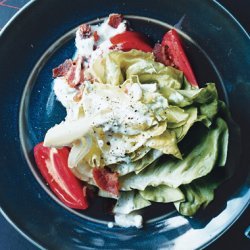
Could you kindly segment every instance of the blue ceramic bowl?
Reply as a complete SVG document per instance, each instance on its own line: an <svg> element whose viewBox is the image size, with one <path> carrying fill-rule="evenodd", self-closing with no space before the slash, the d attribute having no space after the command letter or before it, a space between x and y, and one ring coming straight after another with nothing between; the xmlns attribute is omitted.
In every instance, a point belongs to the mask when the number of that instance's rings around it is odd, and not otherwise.
<svg viewBox="0 0 250 250"><path fill-rule="evenodd" d="M248 35L231 15L214 1L184 0L169 1L165 0L144 1L136 0L76 1L45 0L32 2L23 8L1 32L0 41L0 63L1 89L0 93L1 113L1 152L0 199L2 212L15 226L21 232L37 246L56 249L140 249L172 248L181 249L185 243L185 249L201 248L206 246L222 234L241 214L249 202L249 169L250 155L246 153L249 148L250 106L250 44ZM116 227L109 229L106 224L113 219L102 211L106 201L98 197L87 211L80 212L67 208L56 199L44 182L35 166L32 150L35 144L43 140L46 130L63 119L65 115L64 109L56 100L51 88L51 69L74 54L74 32L76 27L83 22L95 22L113 12L124 14L134 29L146 33L153 42L159 40L170 27L174 26L178 28L183 39L186 51L200 83L216 82L221 98L227 102L234 118L241 130L242 140L232 124L228 164L236 169L234 177L218 190L215 200L209 209L190 220L179 215L170 205L156 205L144 211L147 222L142 230L132 228L126 229ZM236 160L240 154L240 161Z"/></svg>

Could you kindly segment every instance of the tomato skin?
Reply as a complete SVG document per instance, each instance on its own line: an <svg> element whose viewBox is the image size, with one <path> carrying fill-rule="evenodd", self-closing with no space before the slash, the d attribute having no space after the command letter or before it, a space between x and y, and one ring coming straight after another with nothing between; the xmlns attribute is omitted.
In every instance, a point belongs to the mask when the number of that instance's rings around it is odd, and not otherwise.
<svg viewBox="0 0 250 250"><path fill-rule="evenodd" d="M111 43L113 44L113 48L117 48L116 47L123 51L131 51L129 50L135 49L140 50L144 52L152 52L152 48L147 41L147 38L140 33L139 32L129 31L125 31L124 33L118 34L111 38L110 39Z"/></svg>
<svg viewBox="0 0 250 250"><path fill-rule="evenodd" d="M94 180L99 188L103 190L111 193L115 195L118 195L119 193L119 187L118 174L116 173L112 173L109 169L105 168L99 168L95 167L92 172Z"/></svg>
<svg viewBox="0 0 250 250"><path fill-rule="evenodd" d="M193 86L198 87L198 84L190 64L185 52L183 48L181 40L176 30L172 29L166 33L163 38L162 41L161 46L165 46L167 55L171 59L173 63L179 70L183 71L183 72L187 79L191 84Z"/></svg>
<svg viewBox="0 0 250 250"><path fill-rule="evenodd" d="M69 149L65 147L59 149L51 148L43 146L43 142L38 144L34 148L34 155L37 166L41 173L44 178L52 190L59 199L67 206L71 208L85 210L88 206L88 204L86 191L87 191L85 186L83 186L82 182L76 178L68 167L68 163Z"/></svg>

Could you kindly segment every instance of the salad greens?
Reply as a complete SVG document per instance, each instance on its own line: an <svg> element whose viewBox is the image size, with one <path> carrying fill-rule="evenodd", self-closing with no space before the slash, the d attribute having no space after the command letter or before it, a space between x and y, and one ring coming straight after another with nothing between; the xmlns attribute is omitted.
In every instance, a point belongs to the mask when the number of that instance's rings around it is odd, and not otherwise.
<svg viewBox="0 0 250 250"><path fill-rule="evenodd" d="M144 199L156 202L164 202L162 203L176 202L185 201L185 197L184 195L179 188L173 188L166 185L160 185L156 187L149 186L142 191L139 192Z"/></svg>
<svg viewBox="0 0 250 250"><path fill-rule="evenodd" d="M92 185L98 186L100 196L118 199L113 211L117 215L132 215L134 211L149 206L153 202L173 202L177 210L183 215L192 216L201 208L205 207L213 200L214 191L221 182L212 178L208 175L218 167L226 164L229 132L227 124L219 115L222 111L215 84L209 83L202 88L194 87L188 83L182 72L172 67L168 67L156 61L152 53L146 53L135 49L128 52L113 51L95 60L90 68L90 72L98 82L90 83L86 82L82 99L75 108L81 110L76 121L66 120L60 129L60 133L70 127L72 122L77 127L77 121L81 127L85 118L92 122L92 126L86 129L87 133L79 135L78 140L73 142L73 146L69 157L69 164L73 173L82 180ZM92 174L91 170L97 166L101 168L106 168L119 175L119 183L120 191L119 195L110 194L99 187ZM45 138L45 145L48 140L53 147L53 138ZM54 126L53 134L57 132ZM92 117L102 117L97 119ZM58 140L56 146L66 146L58 145Z"/></svg>
<svg viewBox="0 0 250 250"><path fill-rule="evenodd" d="M177 210L183 215L188 216L192 216L201 208L205 208L214 198L214 192L217 187L221 184L223 180L221 179L216 178L209 175L198 179L189 184L185 185L182 185L180 188L185 198L181 201L176 201L174 204Z"/></svg>
<svg viewBox="0 0 250 250"><path fill-rule="evenodd" d="M228 128L226 123L222 118L218 117L219 106L218 105L218 96L215 84L210 83L203 88L198 89L191 86L186 80L181 72L169 67L167 68L155 62L151 55L137 51L125 52L115 52L111 53L103 60L101 65L103 74L101 77L96 71L95 73L103 83L111 81L110 75L112 76L113 84L124 84L123 82L130 79L136 75L138 83L142 84L155 83L158 90L158 94L167 99L168 106L161 118L167 120L167 127L164 133L149 139L144 145L151 149L139 160L129 163L118 163L113 169L121 175L119 179L121 190L125 191L129 196L132 191L127 190L140 190L140 194L145 200L157 202L173 202L180 213L187 216L191 216L195 214L200 207L204 208L208 203L212 201L214 196L214 191L218 186L220 182L202 176L208 175L216 166L224 166L226 161L228 142ZM195 145L189 153L182 155L177 145L187 134L196 121L204 124L204 128L200 131L199 138ZM146 89L144 96L145 102L150 103L154 99ZM124 192L117 202L121 208L122 204L119 201L124 199ZM163 157L158 160L163 154L172 156ZM138 206L134 206L134 210L138 209ZM140 205L143 207L144 202Z"/></svg>
<svg viewBox="0 0 250 250"><path fill-rule="evenodd" d="M142 190L149 186L158 186L163 184L171 187L176 188L184 184L188 184L194 180L210 173L222 156L219 156L224 153L224 150L220 148L219 141L221 137L226 136L223 134L228 133L226 124L220 117L216 121L215 127L208 130L203 134L200 135L199 141L190 153L189 153L181 160L173 158L164 158L155 165L157 166L148 166L145 170L138 174L131 174L124 176L120 178L121 186L121 190L129 190L133 189Z"/></svg>
<svg viewBox="0 0 250 250"><path fill-rule="evenodd" d="M98 58L93 64L91 72L99 82L104 83L109 83L113 85L119 85L123 84L125 80L129 79L133 76L138 76L140 83L156 83L161 88L166 87L170 87L176 89L180 89L183 81L183 74L182 72L171 67L167 67L161 63L155 62L155 59L152 53L145 53L141 51L137 50L132 50L128 52L117 51L111 52L103 58Z"/></svg>

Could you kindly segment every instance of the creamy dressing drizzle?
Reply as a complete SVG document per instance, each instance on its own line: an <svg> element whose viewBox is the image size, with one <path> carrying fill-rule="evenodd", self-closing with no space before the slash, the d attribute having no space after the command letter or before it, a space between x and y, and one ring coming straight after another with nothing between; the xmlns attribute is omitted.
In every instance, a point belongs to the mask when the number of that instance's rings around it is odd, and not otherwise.
<svg viewBox="0 0 250 250"><path fill-rule="evenodd" d="M110 48L112 45L110 38L125 31L126 31L126 22L122 21L117 28L111 27L108 23L108 18L104 22L99 25L92 25L91 28L93 32L96 31L99 37L98 41L94 42L94 37L92 36L88 38L81 38L79 32L79 28L76 32L75 44L77 49L74 58L76 59L78 55L84 56L85 60L84 63L85 71L85 75L89 75L89 69L95 60L105 55L111 51ZM74 120L78 118L80 110L79 109L79 104L72 99L77 95L78 92L76 88L73 88L68 85L65 77L57 77L54 81L53 89L55 94L57 98L67 110L67 115L66 120Z"/></svg>
<svg viewBox="0 0 250 250"><path fill-rule="evenodd" d="M101 56L103 56L109 52L112 45L111 41L110 43L110 38L125 31L126 31L126 26L125 21L121 22L118 26L119 27L115 28L111 27L108 23L108 19L107 18L104 22L99 25L92 25L91 28L92 32L96 31L99 37L98 41L94 42L94 37L92 36L88 38L81 38L79 30L79 28L76 33L75 44L77 49L77 53L87 58L87 62L88 62L90 66L94 61L95 60Z"/></svg>
<svg viewBox="0 0 250 250"><path fill-rule="evenodd" d="M142 227L142 223L143 219L141 215L137 214L136 214L130 213L132 214L115 214L115 216L114 216L116 224L123 227L130 227L134 226L138 228L140 228Z"/></svg>

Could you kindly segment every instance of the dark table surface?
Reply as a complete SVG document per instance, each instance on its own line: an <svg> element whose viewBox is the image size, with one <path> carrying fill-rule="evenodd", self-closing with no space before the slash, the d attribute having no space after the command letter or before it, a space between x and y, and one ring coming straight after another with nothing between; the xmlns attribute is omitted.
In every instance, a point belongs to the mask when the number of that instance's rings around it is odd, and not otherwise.
<svg viewBox="0 0 250 250"><path fill-rule="evenodd" d="M245 250L250 249L250 240L245 235L245 231L250 224L250 208L248 208L241 216L235 224L221 237L210 246L206 249L216 250L214 249L225 249L232 250L230 249ZM1 214L0 216L0 250L26 250L37 249L14 229L6 220ZM219 0L219 2L227 8L240 22L247 31L250 32L250 13L249 15L250 0ZM0 30L5 24L21 7L29 1L27 0L0 0Z"/></svg>

